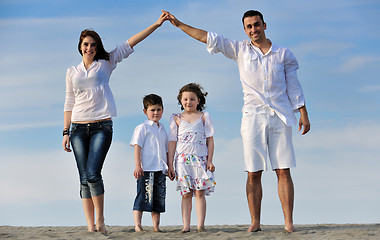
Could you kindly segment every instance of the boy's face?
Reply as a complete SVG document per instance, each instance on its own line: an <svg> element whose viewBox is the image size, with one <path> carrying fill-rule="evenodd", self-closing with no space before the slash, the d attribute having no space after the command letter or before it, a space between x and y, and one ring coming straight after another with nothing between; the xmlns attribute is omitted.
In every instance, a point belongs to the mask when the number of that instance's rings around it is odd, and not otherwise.
<svg viewBox="0 0 380 240"><path fill-rule="evenodd" d="M163 107L160 105L149 105L147 109L143 109L144 113L148 118L148 119L157 123L157 125L159 121L162 117L163 111Z"/></svg>

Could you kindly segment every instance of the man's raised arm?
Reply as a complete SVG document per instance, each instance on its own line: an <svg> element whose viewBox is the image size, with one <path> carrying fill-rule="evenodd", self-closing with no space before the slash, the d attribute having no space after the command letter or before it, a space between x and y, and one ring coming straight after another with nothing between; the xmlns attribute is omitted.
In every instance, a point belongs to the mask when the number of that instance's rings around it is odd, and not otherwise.
<svg viewBox="0 0 380 240"><path fill-rule="evenodd" d="M188 25L178 20L175 16L171 14L167 11L162 10L163 13L167 14L169 21L175 26L179 28L184 32L195 39L204 43L207 43L207 31L201 30L203 29L198 29Z"/></svg>

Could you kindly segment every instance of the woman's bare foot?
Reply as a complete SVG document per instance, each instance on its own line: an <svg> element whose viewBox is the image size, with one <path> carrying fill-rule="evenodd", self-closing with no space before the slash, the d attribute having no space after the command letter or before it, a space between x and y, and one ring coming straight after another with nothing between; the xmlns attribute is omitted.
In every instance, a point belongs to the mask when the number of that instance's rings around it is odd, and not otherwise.
<svg viewBox="0 0 380 240"><path fill-rule="evenodd" d="M89 232L96 232L95 225L91 226L87 226L88 233Z"/></svg>

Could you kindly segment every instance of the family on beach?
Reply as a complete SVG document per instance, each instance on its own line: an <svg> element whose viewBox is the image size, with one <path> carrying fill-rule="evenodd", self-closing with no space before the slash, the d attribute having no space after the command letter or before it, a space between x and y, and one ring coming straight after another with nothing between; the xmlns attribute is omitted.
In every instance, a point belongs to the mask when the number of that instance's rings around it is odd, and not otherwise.
<svg viewBox="0 0 380 240"><path fill-rule="evenodd" d="M277 176L279 197L282 205L285 223L284 232L289 233L294 232L293 219L294 189L290 171L296 164L292 141L292 126L298 123L294 112L299 112L298 130L305 134L311 129L302 88L297 76L298 62L290 50L275 44L265 36L267 26L261 13L255 10L248 10L242 17L244 30L249 39L242 41L234 41L212 32L208 32L188 25L180 21L171 13L163 11L158 20L149 27L133 36L110 52L105 51L100 37L95 31L87 29L81 32L77 49L82 56L82 61L79 65L68 68L66 76L66 95L64 109L63 149L69 153L72 146L80 178L80 193L89 232L107 233L104 218L104 187L101 172L105 158L112 142L113 128L112 117L116 116L115 102L109 84L110 77L117 64L134 52L133 47L150 35L167 20L193 38L207 45L207 51L212 54L221 52L226 57L237 61L244 97L244 105L242 109L241 134L243 142L245 169L247 173L246 193L251 219L251 224L247 231L252 232L261 231L260 221L262 192L261 177L263 171L268 169L267 164L268 158ZM135 128L130 144L134 149L134 157L135 163L134 176L137 180L137 194L133 207L135 231L143 231L141 221L143 212L151 212L154 232L160 232L160 213L165 212L166 178L177 181L177 189L182 197L181 207L183 226L181 233L190 232L190 223L192 208L192 198L195 197L197 217L197 232L205 232L206 200L205 196L214 191L215 186L213 157L214 151L214 127L209 113L204 110L207 94L198 83L188 83L180 89L177 98L183 112L170 115L169 135L160 121L164 108L162 98L155 94L145 95L143 99L144 113L148 119Z"/></svg>

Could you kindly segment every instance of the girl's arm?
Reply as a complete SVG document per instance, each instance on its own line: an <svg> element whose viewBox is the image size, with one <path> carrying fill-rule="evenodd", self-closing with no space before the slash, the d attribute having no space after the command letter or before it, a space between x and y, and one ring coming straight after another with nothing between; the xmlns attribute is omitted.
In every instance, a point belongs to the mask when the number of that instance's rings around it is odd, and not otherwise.
<svg viewBox="0 0 380 240"><path fill-rule="evenodd" d="M135 144L134 147L134 152L135 164L134 177L137 179L144 175L141 163L141 147L139 145Z"/></svg>
<svg viewBox="0 0 380 240"><path fill-rule="evenodd" d="M175 141L169 141L168 146L168 175L170 180L174 180L175 176L174 168L173 165L174 159L176 148L177 142Z"/></svg>
<svg viewBox="0 0 380 240"><path fill-rule="evenodd" d="M164 21L168 19L168 17L166 13L162 13L157 21L153 24L144 30L138 33L133 36L128 40L129 44L132 48L147 37L152 33L159 27L161 26Z"/></svg>
<svg viewBox="0 0 380 240"><path fill-rule="evenodd" d="M216 171L215 170L215 166L213 164L212 159L213 161L214 147L214 141L213 137L208 137L206 140L206 142L208 150L207 167L208 170L212 172Z"/></svg>
<svg viewBox="0 0 380 240"><path fill-rule="evenodd" d="M71 121L72 111L65 111L64 114L64 130L70 130ZM70 139L69 135L64 135L63 138L62 145L65 151L67 152L71 152L70 145Z"/></svg>

